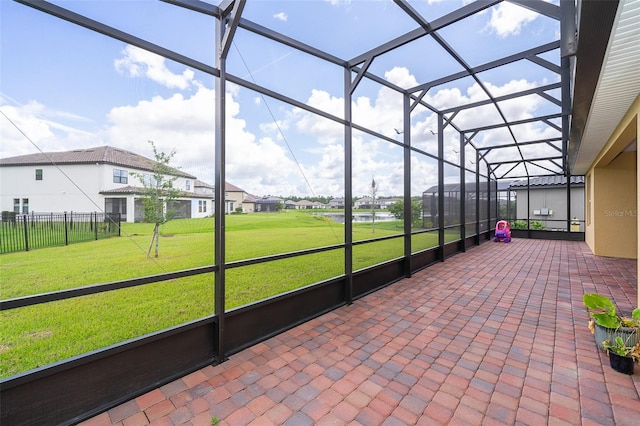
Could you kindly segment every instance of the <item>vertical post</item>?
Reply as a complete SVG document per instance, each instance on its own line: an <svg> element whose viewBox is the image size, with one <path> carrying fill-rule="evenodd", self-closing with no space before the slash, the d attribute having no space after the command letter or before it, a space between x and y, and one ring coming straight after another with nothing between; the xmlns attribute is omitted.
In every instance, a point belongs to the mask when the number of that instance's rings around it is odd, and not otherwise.
<svg viewBox="0 0 640 426"><path fill-rule="evenodd" d="M215 167L214 190L214 262L217 267L214 274L214 311L217 318L218 335L217 340L219 363L226 359L224 343L225 333L225 261L224 257L225 243L225 149L226 85L226 59L221 56L222 42L226 25L225 18L221 17L216 23L216 66L220 71L220 77L216 79L215 92Z"/></svg>
<svg viewBox="0 0 640 426"><path fill-rule="evenodd" d="M530 218L530 178L531 177L527 176L527 208L526 212L527 216L526 220L527 222L527 238L531 239L531 230L530 225L531 227Z"/></svg>
<svg viewBox="0 0 640 426"><path fill-rule="evenodd" d="M68 227L67 212L64 212L64 223L65 241L65 245L68 245Z"/></svg>
<svg viewBox="0 0 640 426"><path fill-rule="evenodd" d="M29 245L28 230L27 219L27 215L24 215L23 218L23 224L25 243L25 251L29 251Z"/></svg>
<svg viewBox="0 0 640 426"><path fill-rule="evenodd" d="M461 223L460 232L460 237L462 242L461 251L466 252L466 205L467 201L466 194L466 167L464 134L460 133L459 149L460 155L459 163L460 165L460 225Z"/></svg>
<svg viewBox="0 0 640 426"><path fill-rule="evenodd" d="M491 227L492 222L491 219L491 204L492 200L491 195L492 191L491 182L491 172L489 167L487 164L487 174L486 178L487 190L487 202L486 206L487 212L486 210L487 219L486 224L487 228L485 234L485 239L488 239L490 237Z"/></svg>
<svg viewBox="0 0 640 426"><path fill-rule="evenodd" d="M444 212L445 208L444 197L444 139L443 135L444 129L443 116L440 112L438 115L438 135L437 133L438 141L438 213L439 219L438 240L438 252L440 261L444 261L445 227Z"/></svg>
<svg viewBox="0 0 640 426"><path fill-rule="evenodd" d="M567 195L566 193L567 201L566 199L567 204L566 217L566 232L570 233L571 231L571 221L572 223L571 215L572 211L571 206L571 176L569 172L566 177L567 184L566 185Z"/></svg>
<svg viewBox="0 0 640 426"><path fill-rule="evenodd" d="M411 257L412 244L412 217L411 180L411 131L410 108L410 99L408 94L404 94L403 99L403 138L404 186L403 190L404 196L404 256L405 260L404 265L405 278L409 278L412 274Z"/></svg>
<svg viewBox="0 0 640 426"><path fill-rule="evenodd" d="M97 212L95 212L92 214L93 218L93 227L95 235L95 240L98 240L98 235ZM105 213L105 223L109 223L107 222L106 221L107 217L107 213Z"/></svg>
<svg viewBox="0 0 640 426"><path fill-rule="evenodd" d="M476 190L475 211L476 232L475 241L474 241L476 245L480 245L481 222L480 221L481 218L480 213L480 199L481 195L480 180L480 156L478 150L476 150L476 165L475 182Z"/></svg>
<svg viewBox="0 0 640 426"><path fill-rule="evenodd" d="M571 172L568 167L568 148L570 127L571 99L571 92L570 83L571 79L570 60L569 56L561 58L562 104L562 149L565 169L567 196L566 226L567 232L571 232ZM571 15L562 21L563 25L568 20L568 27L571 29L573 21L573 28L575 31L575 15ZM570 14L575 12L575 7L572 5L563 5L563 8L569 9ZM568 49L573 46L568 39L569 46L566 48ZM566 13L564 9L561 9L564 17ZM563 38L568 35L563 32ZM564 2L566 3L574 3L572 2Z"/></svg>
<svg viewBox="0 0 640 426"><path fill-rule="evenodd" d="M353 304L353 255L352 212L352 151L352 110L351 106L352 90L351 72L349 68L345 66L344 71L344 112L346 124L344 130L344 174L345 220L344 233L345 246L344 269L346 282L345 295L345 300L347 304Z"/></svg>

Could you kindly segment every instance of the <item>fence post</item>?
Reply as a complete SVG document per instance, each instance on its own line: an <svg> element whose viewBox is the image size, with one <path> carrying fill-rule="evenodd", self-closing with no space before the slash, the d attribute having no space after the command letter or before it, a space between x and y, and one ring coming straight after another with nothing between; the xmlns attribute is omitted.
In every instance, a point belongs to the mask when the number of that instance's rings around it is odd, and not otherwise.
<svg viewBox="0 0 640 426"><path fill-rule="evenodd" d="M67 212L64 212L64 221L65 239L65 245L68 245L68 229L67 216Z"/></svg>
<svg viewBox="0 0 640 426"><path fill-rule="evenodd" d="M25 251L29 251L28 231L27 221L28 223L27 215L24 215L23 218L24 237L25 239Z"/></svg>
<svg viewBox="0 0 640 426"><path fill-rule="evenodd" d="M120 238L121 234L121 218L122 214L120 213L118 213L118 235Z"/></svg>
<svg viewBox="0 0 640 426"><path fill-rule="evenodd" d="M95 236L95 240L98 240L98 235L97 218L97 212L94 212L93 215L94 219L93 224Z"/></svg>

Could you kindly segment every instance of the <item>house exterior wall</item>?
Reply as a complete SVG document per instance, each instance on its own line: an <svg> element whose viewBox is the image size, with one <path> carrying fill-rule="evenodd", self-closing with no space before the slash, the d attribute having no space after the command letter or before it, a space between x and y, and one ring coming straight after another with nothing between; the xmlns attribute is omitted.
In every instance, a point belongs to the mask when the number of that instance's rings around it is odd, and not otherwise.
<svg viewBox="0 0 640 426"><path fill-rule="evenodd" d="M587 191L587 210L585 240L595 255L637 259L640 225L638 221L640 174L636 145L640 131L639 119L640 111L640 95L632 105L611 136L604 144L602 149L586 175ZM640 307L640 292L638 292L637 301ZM637 284L640 289L640 278Z"/></svg>
<svg viewBox="0 0 640 426"><path fill-rule="evenodd" d="M105 198L126 199L127 210L126 221L134 222L136 196L127 193L102 195L100 191L111 191L130 186L142 186L141 179L134 173L151 176L151 172L116 165L99 163L101 164L45 165L0 166L0 210L14 211L14 199L19 199L21 204L20 213L23 213L22 200L28 200L28 212L62 212L67 211L86 212L105 211ZM174 187L190 193L194 192L194 178L179 177L174 183ZM114 169L127 171L126 182L118 183L114 182ZM36 180L36 169L42 170L42 180ZM191 212L198 212L196 200L196 209Z"/></svg>
<svg viewBox="0 0 640 426"><path fill-rule="evenodd" d="M594 235L586 241L593 243L591 248L595 255L628 258L637 258L637 211L636 152L621 154L607 166L594 168L590 175L592 184L591 225L588 229Z"/></svg>
<svg viewBox="0 0 640 426"><path fill-rule="evenodd" d="M516 216L517 220L524 220L528 219L538 221L545 225L545 229L550 230L567 230L567 191L566 187L546 187L548 188L530 186L529 205L527 205L527 191L526 187L513 188L513 192L515 192L517 201L516 206ZM571 186L571 218L577 217L580 221L580 231L584 231L584 226L582 221L584 220L584 186ZM543 214L545 207L552 214Z"/></svg>
<svg viewBox="0 0 640 426"><path fill-rule="evenodd" d="M234 212L237 207L243 207L244 212L243 201L245 197L245 192L235 191L225 191L225 199L226 213L230 213Z"/></svg>
<svg viewBox="0 0 640 426"><path fill-rule="evenodd" d="M29 212L62 212L66 211L89 212L98 211L104 209L103 197L98 194L99 188L103 188L106 172L103 166L90 165L61 166L62 171L53 165L11 166L0 167L0 209L13 211L13 198L27 198L29 202ZM35 169L42 169L42 180L35 180Z"/></svg>

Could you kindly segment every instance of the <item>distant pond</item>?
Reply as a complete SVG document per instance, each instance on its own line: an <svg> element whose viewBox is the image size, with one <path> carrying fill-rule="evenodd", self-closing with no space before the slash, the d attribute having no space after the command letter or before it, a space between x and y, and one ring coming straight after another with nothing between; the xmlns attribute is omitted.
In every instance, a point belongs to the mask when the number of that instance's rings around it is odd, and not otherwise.
<svg viewBox="0 0 640 426"><path fill-rule="evenodd" d="M354 213L352 216L352 222L357 223L372 223L372 213ZM316 213L315 214L327 217L334 221L338 223L345 223L345 213L332 213ZM392 221L397 220L392 214L383 212L375 212L375 221L378 222Z"/></svg>

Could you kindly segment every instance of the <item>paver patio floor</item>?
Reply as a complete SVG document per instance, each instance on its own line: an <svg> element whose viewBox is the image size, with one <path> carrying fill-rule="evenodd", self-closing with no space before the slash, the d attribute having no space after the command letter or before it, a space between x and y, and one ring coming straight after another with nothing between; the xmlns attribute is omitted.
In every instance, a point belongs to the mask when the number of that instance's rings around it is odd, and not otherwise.
<svg viewBox="0 0 640 426"><path fill-rule="evenodd" d="M623 311L636 306L637 261L596 257L583 242L514 239L511 243L486 243L425 269L412 276L243 351L219 365L204 368L88 420L83 425L109 425L178 424L211 425L214 416L224 425L442 425L640 425L640 366L632 377L611 370L606 353L598 351L587 327L588 317L582 303L582 294L595 291L612 297Z"/></svg>

